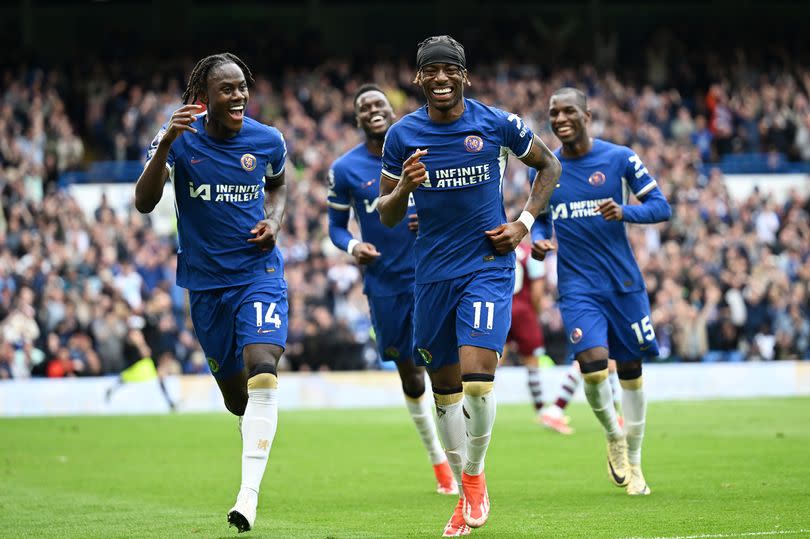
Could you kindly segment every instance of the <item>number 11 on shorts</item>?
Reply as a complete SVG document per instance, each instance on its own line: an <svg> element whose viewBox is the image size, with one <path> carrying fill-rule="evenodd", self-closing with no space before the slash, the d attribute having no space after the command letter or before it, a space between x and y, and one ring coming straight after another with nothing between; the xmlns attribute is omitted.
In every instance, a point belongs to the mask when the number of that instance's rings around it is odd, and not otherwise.
<svg viewBox="0 0 810 539"><path fill-rule="evenodd" d="M483 304L487 311L486 329L490 330L493 329L494 315L494 302L485 302ZM473 329L480 329L482 304L479 300L473 303L474 311L474 318Z"/></svg>

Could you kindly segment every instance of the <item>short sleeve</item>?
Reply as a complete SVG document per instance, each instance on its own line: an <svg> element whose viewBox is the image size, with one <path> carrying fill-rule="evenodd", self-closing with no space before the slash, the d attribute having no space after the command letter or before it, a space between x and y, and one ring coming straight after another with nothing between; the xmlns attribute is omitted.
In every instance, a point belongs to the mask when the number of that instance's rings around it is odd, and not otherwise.
<svg viewBox="0 0 810 539"><path fill-rule="evenodd" d="M544 262L534 259L530 255L526 262L526 266L527 274L530 280L536 280L545 277L545 267Z"/></svg>
<svg viewBox="0 0 810 539"><path fill-rule="evenodd" d="M396 124L387 131L384 141L382 160L382 174L389 178L397 181L401 179L402 171L402 166L406 159L404 146L401 139L400 130Z"/></svg>
<svg viewBox="0 0 810 539"><path fill-rule="evenodd" d="M639 157L639 156L630 150L626 153L627 162L625 163L624 178L635 196L640 199L657 187L657 181L650 175L648 170Z"/></svg>
<svg viewBox="0 0 810 539"><path fill-rule="evenodd" d="M270 154L265 172L265 177L272 179L281 175L284 171L287 153L286 144L283 136L279 131L274 130L278 140L273 145L273 149Z"/></svg>
<svg viewBox="0 0 810 539"><path fill-rule="evenodd" d="M502 146L506 147L520 159L524 158L530 152L534 134L518 115L498 110L499 131L502 137Z"/></svg>
<svg viewBox="0 0 810 539"><path fill-rule="evenodd" d="M164 124L153 139L146 153L145 167L154 156L156 152L160 142L164 136L167 130L167 124ZM170 172L173 168L175 163L175 154L172 146L169 150L167 158L166 165Z"/></svg>
<svg viewBox="0 0 810 539"><path fill-rule="evenodd" d="M342 168L334 165L328 172L328 184L327 203L329 207L337 210L348 211L351 206L351 194Z"/></svg>

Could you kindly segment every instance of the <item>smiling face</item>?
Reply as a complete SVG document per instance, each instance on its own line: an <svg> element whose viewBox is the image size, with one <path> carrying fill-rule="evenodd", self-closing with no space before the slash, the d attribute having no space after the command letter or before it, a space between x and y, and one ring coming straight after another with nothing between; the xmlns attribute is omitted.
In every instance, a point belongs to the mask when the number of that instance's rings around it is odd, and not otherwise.
<svg viewBox="0 0 810 539"><path fill-rule="evenodd" d="M383 139L388 129L392 125L394 118L394 113L389 101L382 92L375 90L370 90L360 95L355 102L355 109L357 124L365 133L367 138L380 140Z"/></svg>
<svg viewBox="0 0 810 539"><path fill-rule="evenodd" d="M552 95L550 100L549 115L552 131L563 144L572 144L588 138L587 126L591 117L591 112L583 109L582 104L578 102L576 94L569 92Z"/></svg>
<svg viewBox="0 0 810 539"><path fill-rule="evenodd" d="M427 99L429 106L440 111L449 111L458 105L463 98L463 88L465 73L461 67L455 64L438 63L426 65L422 68L419 75L419 82Z"/></svg>
<svg viewBox="0 0 810 539"><path fill-rule="evenodd" d="M216 133L222 136L230 136L241 130L244 117L244 113L249 97L248 87L242 70L234 63L226 63L213 68L210 72L207 79L207 93L200 100L207 105L209 123Z"/></svg>

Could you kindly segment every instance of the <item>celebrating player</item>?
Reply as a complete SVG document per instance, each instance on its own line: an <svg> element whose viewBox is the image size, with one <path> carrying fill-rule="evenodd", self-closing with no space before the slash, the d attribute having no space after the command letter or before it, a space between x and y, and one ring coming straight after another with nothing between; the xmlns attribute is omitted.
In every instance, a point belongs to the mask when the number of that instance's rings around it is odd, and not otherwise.
<svg viewBox="0 0 810 539"><path fill-rule="evenodd" d="M364 131L365 141L336 160L329 172L329 234L333 243L353 256L358 264L364 266L364 290L368 298L379 354L386 361L394 361L397 366L408 410L431 460L438 484L437 491L443 494L458 494L458 486L437 437L432 408L425 397L425 368L414 364L412 357L412 327L414 272L413 249L416 226L414 208L409 205L408 216L392 229L382 225L376 211L383 140L394 119L394 113L387 98L379 87L369 84L360 87L354 98L357 125ZM348 229L349 211L352 206L361 230L362 241L353 238Z"/></svg>
<svg viewBox="0 0 810 539"><path fill-rule="evenodd" d="M189 289L192 322L229 411L240 417L243 444L241 489L226 519L242 533L254 527L260 485L277 426L277 362L285 347L287 331L287 296L281 255L275 244L286 206L286 187L284 179L285 145L281 132L244 116L252 74L246 65L234 54L224 53L205 57L196 64L183 95L184 106L174 112L168 123L158 133L147 153L147 164L136 185L135 206L142 213L151 212L160 199L166 178L173 178L178 224L178 285ZM198 100L207 106L207 113L200 114L202 107L193 103Z"/></svg>
<svg viewBox="0 0 810 539"><path fill-rule="evenodd" d="M555 153L564 166L560 186L551 197L549 211L538 223L548 222L548 213L552 219L558 242L558 283L561 313L573 352L582 372L586 397L607 435L609 477L617 486L625 486L629 495L645 495L650 493L641 469L641 447L645 427L646 401L642 385L642 358L657 357L658 348L650 317L650 308L645 285L625 232L625 223L655 223L670 219L671 208L641 160L631 149L589 137L588 126L591 116L585 94L575 88L561 88L550 99L549 116L553 132L562 143L562 148ZM608 378L608 357L617 360L618 375L622 389L626 437L618 422ZM541 260L554 246L549 239L538 239L533 244L533 256ZM641 205L626 205L629 190L641 201ZM551 238L547 228L544 238Z"/></svg>
<svg viewBox="0 0 810 539"><path fill-rule="evenodd" d="M378 209L383 223L390 227L397 226L406 214L412 193L419 212L419 231L415 246L414 358L429 369L438 416L437 429L457 481L462 485L460 499L443 535L463 535L486 522L490 509L484 473L484 461L495 418L494 374L510 324L516 248L546 204L561 172L558 160L517 116L463 97L463 85L469 83L463 46L447 35L427 38L418 46L416 82L427 98L426 106L406 116L388 130L384 145ZM540 172L520 218L510 223L506 220L501 191L502 174L510 151Z"/></svg>

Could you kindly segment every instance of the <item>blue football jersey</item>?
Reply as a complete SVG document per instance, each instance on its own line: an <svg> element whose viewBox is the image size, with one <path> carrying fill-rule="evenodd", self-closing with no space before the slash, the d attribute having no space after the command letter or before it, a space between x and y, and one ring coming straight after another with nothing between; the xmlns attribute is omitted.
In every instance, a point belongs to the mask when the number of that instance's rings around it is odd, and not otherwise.
<svg viewBox="0 0 810 539"><path fill-rule="evenodd" d="M626 204L630 192L641 198L658 186L638 156L629 148L594 138L592 149L587 155L574 159L564 157L559 148L555 153L562 165L562 173L557 187L550 198L549 209L557 239L558 290L561 295L599 291L631 292L645 289L645 284L626 235L625 222L607 221L595 211L602 201L612 197L618 204ZM537 174L534 170L529 174L532 182Z"/></svg>
<svg viewBox="0 0 810 539"><path fill-rule="evenodd" d="M274 178L283 173L286 154L285 142L279 130L246 117L239 134L229 139L214 139L205 130L206 119L203 113L192 123L198 133L185 132L172 143L166 163L173 183L178 224L178 255L177 284L190 290L204 290L243 285L264 277L283 278L283 262L279 249L263 252L247 240L253 236L249 233L257 222L265 218L264 197L265 177ZM147 161L152 157L166 129L165 124L153 141L147 153Z"/></svg>
<svg viewBox="0 0 810 539"><path fill-rule="evenodd" d="M464 99L465 111L459 119L451 123L435 123L429 117L426 106L404 117L389 129L384 144L382 173L396 181L400 180L404 161L417 149L427 149L429 153L420 159L426 166L428 179L413 192L419 215L419 232L415 243L416 263L416 282L420 284L451 279L491 267L515 268L515 254L498 255L485 232L507 222L503 205L502 181L509 151L523 158L530 150L533 134L519 117L470 99Z"/></svg>
<svg viewBox="0 0 810 539"><path fill-rule="evenodd" d="M414 279L414 243L416 235L408 229L408 215L417 211L410 203L405 217L396 227L390 228L382 224L377 209L381 164L380 157L371 154L364 144L360 144L336 160L329 172L328 205L335 210L348 211L352 207L360 228L363 241L373 244L381 254L374 262L364 266L364 281L366 294L381 296L396 295L413 287Z"/></svg>

